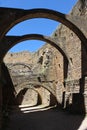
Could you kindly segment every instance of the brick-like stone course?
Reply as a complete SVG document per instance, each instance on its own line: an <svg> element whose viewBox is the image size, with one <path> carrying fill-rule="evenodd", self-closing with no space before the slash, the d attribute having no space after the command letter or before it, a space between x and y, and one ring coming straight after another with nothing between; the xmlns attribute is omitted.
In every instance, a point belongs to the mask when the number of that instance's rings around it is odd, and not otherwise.
<svg viewBox="0 0 87 130"><path fill-rule="evenodd" d="M11 76L13 83L15 87L28 80L35 82L39 82L48 87L41 89L43 87L38 88L38 92L42 95L42 99L43 104L47 103L47 105L50 105L51 99L53 100L52 96L54 95L56 97L58 103L61 104L63 103L63 107L65 108L69 108L73 111L78 111L80 110L76 110L78 104L78 106L79 106L82 100L82 106L79 107L83 109L87 112L87 82L86 78L87 72L87 53L84 46L83 45L80 41L78 37L68 28L62 24L60 24L52 35L51 37L57 39L58 39L59 43L58 43L61 47L66 53L68 57L69 63L66 60L64 56L60 53L61 52L49 44L47 43L35 53L31 53L27 51L18 53L9 53L5 56L4 61L7 66ZM76 25L83 33L87 38L87 2L83 3L79 0L75 6L73 8L69 15L72 17L72 22L76 23ZM20 67L18 66L11 68L10 69L8 64L10 64L14 65L16 63L25 63L31 66L31 71L25 66ZM26 95L23 103L27 101ZM33 89L31 93L35 92L33 91ZM52 93L53 95L51 95L51 91ZM37 99L38 97L36 93ZM46 96L46 100L44 99ZM30 102L32 102L31 99ZM37 102L36 99L35 102ZM0 114L2 114L1 111ZM83 79L84 76L84 81Z"/></svg>

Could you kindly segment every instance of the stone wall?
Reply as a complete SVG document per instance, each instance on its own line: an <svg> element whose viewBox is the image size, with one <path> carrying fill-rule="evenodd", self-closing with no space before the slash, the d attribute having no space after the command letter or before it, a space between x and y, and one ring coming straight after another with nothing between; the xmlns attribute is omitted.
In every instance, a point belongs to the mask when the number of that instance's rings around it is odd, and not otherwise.
<svg viewBox="0 0 87 130"><path fill-rule="evenodd" d="M66 108L71 111L74 112L84 113L87 112L87 77L84 77L78 80L74 80L68 81L67 80L65 84L66 88L65 98Z"/></svg>
<svg viewBox="0 0 87 130"><path fill-rule="evenodd" d="M87 112L87 78L86 80L87 72L87 53L84 46L83 45L80 41L78 37L69 29L65 26L61 24L60 24L53 33L51 37L58 39L60 42L61 47L65 50L68 56L69 60L69 65L63 55L56 49L50 45L46 43L44 46L35 53L26 52L16 53L9 53L5 56L4 61L8 68L10 75L9 79L6 70L2 72L0 85L5 87L0 88L0 126L1 128L2 116L2 108L3 102L6 104L7 99L9 95L14 98L18 95L19 90L22 91L22 94L19 98L23 96L21 99L23 99L21 105L25 105L29 104L33 106L35 105L46 104L47 106L56 104L56 102L62 105L62 107L73 112ZM85 36L87 37L87 0L81 1L83 0L78 0L77 4L74 6L69 15L72 17L72 22L76 23L76 27L77 25L79 29L81 29ZM34 81L35 83L33 86L34 88L37 81L40 83L38 87L32 89L30 86L30 88L26 88L26 84L21 88L20 89L20 84L24 82L27 82L27 80ZM26 64L30 66L31 70L28 69L28 67L19 65L12 68L10 68L10 65L16 64L15 63L19 64L20 63ZM11 79L15 88L14 92L11 88ZM12 98L11 98L9 106L10 105L14 104ZM23 93L22 89L27 90L26 94L23 94ZM3 101L2 100L2 93L5 100ZM40 85L45 85L45 88ZM12 95L9 94L11 94L12 91Z"/></svg>
<svg viewBox="0 0 87 130"><path fill-rule="evenodd" d="M15 88L16 94L15 96L17 103L16 104L18 103L18 105L26 105L31 106L31 104L33 105L37 105L40 100L44 106L55 105L57 101L56 100L55 95L56 97L54 90L55 92L55 89L53 85L52 85L53 83L56 79L57 74L55 74L56 70L56 66L54 67L53 67L55 64L55 60L54 59L58 56L56 56L57 50L53 51L55 50L48 44L47 44L38 51L38 52L31 54L32 56L31 60L27 60L29 59L27 58L30 53L28 55L28 51L27 54L24 52L23 52L15 54L16 53L12 54L8 53L4 60L9 72ZM13 56L13 60L16 54L17 55L17 59L15 59L15 63L10 61L10 60ZM29 86L28 89L25 94L23 94L24 90L28 87L26 86ZM39 87L34 88L35 85L38 86L38 82L39 84L40 82ZM41 87L41 83L44 86L46 87ZM26 59L26 63L24 60L21 60L24 59ZM33 97L34 93L36 96ZM22 53L22 59L21 59L21 55ZM32 90L31 86L33 86L33 88ZM29 84L33 84L34 85L29 85ZM28 97L26 96L28 93ZM21 103L19 103L17 102L20 102L21 100ZM62 77L61 80L63 80ZM36 90L34 91L33 89L34 89ZM17 60L20 59L19 61ZM31 95L30 93L31 90ZM32 59L32 63L31 61ZM37 90L37 94L36 92ZM27 103L28 101L28 105ZM30 101L30 105L29 103ZM24 58L23 57L24 55Z"/></svg>
<svg viewBox="0 0 87 130"><path fill-rule="evenodd" d="M63 90L64 98L64 107L73 112L87 112L87 104L86 99L87 101L87 95L86 82L85 77L87 74L87 65L86 67L87 61L87 53L84 46L83 47L83 43L81 43L79 39L71 30L64 26L65 25L60 24L53 34L52 37L54 37L60 39L62 41L63 38L64 40L61 44L64 49L69 57L70 63L68 66L67 74L67 78L64 78L65 93ZM87 8L87 3L84 4L84 7L80 0L75 6L70 13L71 16L80 16L80 18L82 18L81 25L80 27L79 22L78 23L79 27L85 35L87 38L87 22L84 24L86 22L82 22L83 21L87 21ZM58 99L61 101L60 99L62 98Z"/></svg>
<svg viewBox="0 0 87 130"><path fill-rule="evenodd" d="M86 93L84 93L80 92L80 89L81 83L76 82L74 81L78 81L87 75L87 53L84 46L83 47L83 43L81 43L79 39L70 29L65 26L61 24L56 28L56 29L54 33L53 33L51 37L54 38L59 39L57 40L62 41L58 44L61 45L62 49L67 53L69 60L69 64L64 57L60 52L60 51L55 48L49 44L47 43L35 53L26 52L16 53L17 54L8 53L4 59L5 64L8 65L8 68L10 73L15 87L21 83L29 79L30 81L34 80L33 81L42 83L43 82L47 85L47 89L50 88L53 92L54 93L58 103L60 104L65 103L63 104L64 106L62 107L67 107L67 103L70 108L72 106L73 110L75 105L72 105L74 101L76 98L76 96L79 102L84 96L84 101L86 101ZM75 6L72 10L69 15L73 17L74 16L76 16L76 20L79 22L76 22L76 23L85 35L87 38L87 22L84 21L87 21L87 4L85 0L85 4L83 3L79 0ZM9 69L9 66L8 63L14 64L17 63L26 63L31 66L31 74L30 74L27 69L27 73L25 72L26 68L25 70L26 66L24 69L16 66L16 68L13 67L13 70ZM45 92L47 92L47 95L50 95L48 91L45 89L43 94L41 95L44 95ZM45 101L43 100L43 102L48 102L50 96L47 97ZM72 22L75 22L75 20L74 18ZM86 89L83 90L86 92ZM45 96L43 96L43 97L44 100ZM80 104L80 102L77 103ZM40 76L43 75L42 77ZM86 102L84 105L85 106ZM48 81L48 85L47 83Z"/></svg>
<svg viewBox="0 0 87 130"><path fill-rule="evenodd" d="M61 24L60 24L53 34L52 37L55 37L61 40L61 42L64 37L64 41L60 44L62 44L62 48L64 48L64 49L67 53L71 62L71 66L69 66L68 73L68 78L74 79L78 79L81 78L82 75L86 75L85 74L87 70L86 63L87 65L87 55L84 48L80 42L79 38L69 29L65 26ZM84 6L82 9L82 4L79 0L77 3L70 13L71 16L75 16L79 17L78 16L82 17L82 23L83 21L87 21L87 11L87 5L84 4ZM86 25L83 24L85 23L81 24L84 26L80 27L79 25L79 27L85 35L87 38L87 22L86 23Z"/></svg>
<svg viewBox="0 0 87 130"><path fill-rule="evenodd" d="M12 52L7 53L7 54L4 59L6 63L10 63L8 64L13 63L22 63L20 62L24 63L22 62L26 63L30 62L28 63L32 64L32 53L31 53L27 51L21 51L23 52L18 53L20 52L16 53L12 53Z"/></svg>

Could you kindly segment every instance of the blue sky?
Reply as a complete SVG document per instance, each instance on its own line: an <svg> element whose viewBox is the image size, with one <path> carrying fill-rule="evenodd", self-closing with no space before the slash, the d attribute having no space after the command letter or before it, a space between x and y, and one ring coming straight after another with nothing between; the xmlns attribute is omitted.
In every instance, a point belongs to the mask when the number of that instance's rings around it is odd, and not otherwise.
<svg viewBox="0 0 87 130"><path fill-rule="evenodd" d="M63 13L68 14L73 7L77 1L78 0L0 0L0 7L9 7L13 8L28 9L39 8L43 8L52 9ZM51 35L58 25L59 23L52 20L45 19L39 18L41 19L37 19L27 20L18 24L7 33L7 35L21 35L34 33L41 34L49 36ZM18 44L9 51L13 52L17 52L25 50L28 50L32 52L38 50L44 43L44 42L37 40L27 40L29 41L22 42Z"/></svg>

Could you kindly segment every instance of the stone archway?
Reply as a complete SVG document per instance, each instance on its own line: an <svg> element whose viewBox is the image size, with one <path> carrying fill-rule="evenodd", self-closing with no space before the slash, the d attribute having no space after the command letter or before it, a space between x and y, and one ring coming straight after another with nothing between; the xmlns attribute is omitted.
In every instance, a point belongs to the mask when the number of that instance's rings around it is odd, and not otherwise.
<svg viewBox="0 0 87 130"><path fill-rule="evenodd" d="M30 88L36 90L34 91L38 91L37 92L41 98L41 101L43 105L48 106L53 105L57 105L56 95L55 94L52 89L50 89L47 85L50 83L45 84L45 85L39 82L34 82L24 81L26 82L19 84L20 85L16 86L17 89L17 86L20 90L21 89L25 88L30 89ZM19 91L18 89L17 91Z"/></svg>
<svg viewBox="0 0 87 130"><path fill-rule="evenodd" d="M85 50L87 50L87 43L86 45L87 40L85 36L79 28L79 27L76 26L74 22L72 22L73 17L71 17L68 15L66 15L56 11L47 9L37 9L25 10L19 9L5 8L1 8L0 12L2 13L2 11L4 15L2 17L1 26L2 24L1 33L1 39L3 39L5 34L7 33L5 32L8 32L12 27L21 22L28 19L39 18L44 18L51 19L55 21L60 22L66 26L74 32L79 38L85 47ZM7 17L5 19L4 16L7 16L8 15L9 19L9 21ZM6 23L7 20L7 24L4 24L3 26L4 21ZM2 46L2 44L1 42L1 46ZM0 41L2 42L2 40ZM0 47L1 48L3 47Z"/></svg>
<svg viewBox="0 0 87 130"><path fill-rule="evenodd" d="M27 34L29 35L19 36L5 36L1 43L0 42L0 46L2 49L0 52L0 60L3 60L3 58L10 49L14 46L20 42L27 40L39 40L44 41L50 44L56 48L56 49L60 51L60 53L64 56L68 63L69 61L69 57L67 53L61 46L59 43L61 41L59 41L54 38L49 37L44 35L38 34Z"/></svg>
<svg viewBox="0 0 87 130"><path fill-rule="evenodd" d="M37 90L36 90L32 87L29 88L29 85L24 84L26 85L21 87L23 88L19 88L17 85L16 90L17 94L16 95L16 100L18 107L30 107L38 105L36 104L41 104L41 99L40 95Z"/></svg>
<svg viewBox="0 0 87 130"><path fill-rule="evenodd" d="M3 37L9 29L18 23L24 20L34 18L42 17L49 18L50 20L50 15L52 16L51 19L58 21L59 21L71 29L79 38L85 47L86 51L87 50L87 46L86 44L87 40L85 36L83 34L73 23L69 21L68 16L66 16L62 14L58 14L58 12L54 11L54 12L51 10L52 11L48 10L43 10L45 11L44 13L42 9L26 11L27 10L23 11L25 10L8 9L4 9L5 12L4 13L2 8L1 13L5 15L1 16L2 18L0 26L1 24L1 33L0 37L1 35L1 39L2 41ZM7 24L3 26L3 23L4 25L6 21ZM12 10L12 11L10 14L9 11L10 11ZM6 16L8 17L5 17Z"/></svg>
<svg viewBox="0 0 87 130"><path fill-rule="evenodd" d="M21 22L28 19L39 18L44 18L51 19L55 21L60 22L66 26L74 32L79 38L85 47L86 50L87 46L87 43L86 45L87 40L83 33L82 32L75 24L75 23L70 22L72 21L72 17L69 16L53 10L45 9L37 9L25 10L19 9L5 8L1 8L1 12L0 10L1 14L3 11L4 16L6 16L8 15L9 19L9 21L7 17L3 18L5 17L2 16L1 26L2 24L1 33L1 38L2 40L3 38L7 31L10 30L12 27ZM7 20L7 24L3 25L4 21L5 23ZM2 22L3 20L3 24ZM1 39L1 43L2 41Z"/></svg>
<svg viewBox="0 0 87 130"><path fill-rule="evenodd" d="M6 36L3 40L3 46L4 50L2 50L2 52L0 52L2 56L3 54L3 58L4 56L9 50L9 49L17 44L19 44L17 43L25 40L32 40L33 39L42 40L46 42L47 42L53 46L58 50L59 50L59 51L63 56L66 60L66 61L68 65L68 61L70 64L69 58L65 50L61 48L63 47L59 46L61 45L57 43L60 41L57 41L53 38L46 36L38 34L27 34L29 35L19 36ZM5 43L6 45L4 49L4 47ZM15 63L13 66L16 65ZM67 68L66 69L67 71Z"/></svg>
<svg viewBox="0 0 87 130"><path fill-rule="evenodd" d="M67 78L68 64L68 62L71 67L71 62L69 57L67 53L62 47L60 44L60 41L59 41L54 38L46 36L39 34L26 34L28 35L20 36L7 36L3 39L2 43L3 41L3 44L0 44L3 49L0 51L0 57L2 61L3 59L3 58L5 55L9 50L11 48L20 42L26 40L41 40L46 42L53 46L61 53L65 60L64 59L65 63L66 68L65 66L64 71L65 73L64 78Z"/></svg>
<svg viewBox="0 0 87 130"><path fill-rule="evenodd" d="M10 73L14 74L12 73L16 74L19 73L23 74L24 73L28 73L28 75L33 73L32 69L30 65L25 63L22 63L18 62L20 63L7 64L7 66L10 72ZM20 70L21 70L21 71L20 72Z"/></svg>
<svg viewBox="0 0 87 130"><path fill-rule="evenodd" d="M76 24L71 22L72 17L71 19L70 16L66 15L56 11L48 9L36 9L26 10L20 9L4 8L0 8L0 13L2 17L2 20L0 22L1 27L0 29L1 31L0 36L1 40L8 30L9 30L18 23L22 22L23 21L28 19L39 18L45 18L54 20L60 22L66 26L74 32L79 38L86 48L87 46L86 44L87 40L86 38L80 29L75 25Z"/></svg>
<svg viewBox="0 0 87 130"><path fill-rule="evenodd" d="M28 64L24 63L17 63L10 65L10 68L8 69L12 69L12 67L21 65L22 66L27 67L31 72L31 68Z"/></svg>

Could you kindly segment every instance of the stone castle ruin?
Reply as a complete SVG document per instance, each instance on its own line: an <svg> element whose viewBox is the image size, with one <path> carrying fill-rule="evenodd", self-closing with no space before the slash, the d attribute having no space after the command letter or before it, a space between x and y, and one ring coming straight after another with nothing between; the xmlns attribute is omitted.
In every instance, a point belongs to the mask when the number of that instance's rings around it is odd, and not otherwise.
<svg viewBox="0 0 87 130"><path fill-rule="evenodd" d="M22 111L23 108L29 107L29 109L34 106L36 110L51 107L57 106L61 108L71 112L82 113L87 113L87 0L83 1L79 0L68 15L63 14L59 12L47 9L34 9L28 10L8 8L0 8L0 47L0 127L2 126L3 118L3 111L8 111L8 109L13 110ZM6 33L13 27L17 24L23 21L32 18L47 18L61 23L56 29L51 36L46 36L39 34L27 34L23 36L7 36ZM27 40L32 40L41 40L47 43L35 53L31 53L27 51L22 52L18 53L12 53L8 52L11 48L17 44L22 41Z"/></svg>

